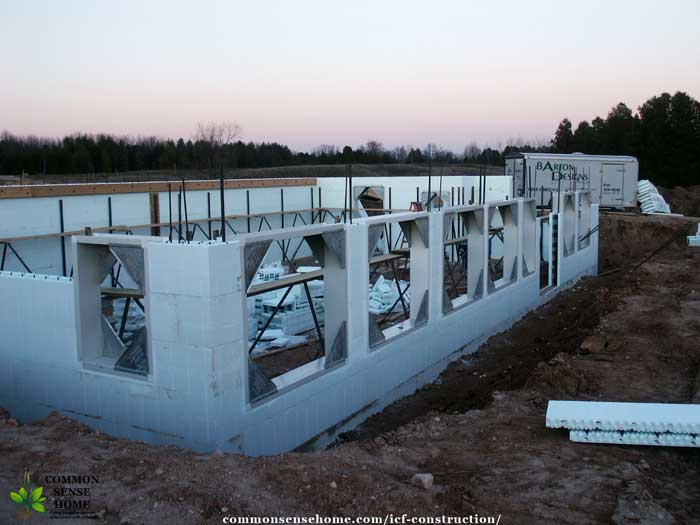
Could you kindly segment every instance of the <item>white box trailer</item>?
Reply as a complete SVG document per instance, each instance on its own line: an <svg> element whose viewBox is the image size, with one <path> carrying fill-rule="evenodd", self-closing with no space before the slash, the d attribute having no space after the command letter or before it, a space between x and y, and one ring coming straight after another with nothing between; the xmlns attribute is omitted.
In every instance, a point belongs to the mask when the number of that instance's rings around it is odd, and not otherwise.
<svg viewBox="0 0 700 525"><path fill-rule="evenodd" d="M531 153L519 153L508 155L505 160L505 175L512 178L513 197L535 197L538 206L548 206L553 193L588 189L591 193L592 202L604 207L626 208L637 206L638 161L635 157L603 155Z"/></svg>

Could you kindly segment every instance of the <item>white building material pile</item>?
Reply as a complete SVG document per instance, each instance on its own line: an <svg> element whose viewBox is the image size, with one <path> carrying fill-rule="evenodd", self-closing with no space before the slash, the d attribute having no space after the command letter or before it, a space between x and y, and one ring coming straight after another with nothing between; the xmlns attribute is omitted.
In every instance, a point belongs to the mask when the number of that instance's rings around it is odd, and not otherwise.
<svg viewBox="0 0 700 525"><path fill-rule="evenodd" d="M638 199L642 213L671 213L670 207L654 185L649 180L640 180L638 183Z"/></svg>
<svg viewBox="0 0 700 525"><path fill-rule="evenodd" d="M404 292L403 297L404 303L410 304L410 292L406 290L408 286L407 281L399 280L399 287L397 287L395 280L386 280L381 274L374 284L369 286L369 312L375 315L386 313L393 308L395 310L402 308L401 301L398 301L399 297L399 289Z"/></svg>
<svg viewBox="0 0 700 525"><path fill-rule="evenodd" d="M285 335L297 335L315 328L313 317L303 285L295 285L285 300L280 306L268 327L282 330ZM282 289L257 296L256 307L256 317L262 327L267 322L286 291ZM314 304L318 321L322 324L324 317L324 283L320 281L309 281L307 285Z"/></svg>
<svg viewBox="0 0 700 525"><path fill-rule="evenodd" d="M570 430L570 440L577 442L669 446L700 447L700 405L694 404L628 403L568 401L549 401L545 425L550 428L566 428Z"/></svg>
<svg viewBox="0 0 700 525"><path fill-rule="evenodd" d="M248 340L252 342L257 336L259 331L266 323L277 308L276 312L252 354L255 355L278 348L297 345L306 341L308 337L299 335L315 329L315 325L304 285L295 285L281 304L279 304L287 289L280 289L247 298L248 316ZM278 262L260 268L253 281L254 284L278 280L282 277L319 270L316 266L299 267L296 273L291 274ZM318 321L322 326L324 318L324 281L315 280L306 282L313 301Z"/></svg>

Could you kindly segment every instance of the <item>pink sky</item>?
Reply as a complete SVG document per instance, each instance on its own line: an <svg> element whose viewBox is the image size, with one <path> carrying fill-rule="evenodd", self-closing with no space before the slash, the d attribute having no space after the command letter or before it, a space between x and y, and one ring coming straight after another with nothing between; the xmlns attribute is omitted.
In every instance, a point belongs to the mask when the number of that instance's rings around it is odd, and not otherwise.
<svg viewBox="0 0 700 525"><path fill-rule="evenodd" d="M303 151L321 144L356 145L375 138L386 145L434 143L458 151L474 139L481 144L504 145L512 138L548 140L562 117L577 121L605 114L616 102L624 101L634 109L652 95L680 90L700 99L700 2L677 0L660 9L658 2L588 2L582 7L555 2L353 2L351 6L332 2L164 2L66 2L1 3L0 8L0 45L3 52L0 91L0 128L19 134L58 136L79 131L191 138L199 121L235 121L242 127L244 140L281 142Z"/></svg>

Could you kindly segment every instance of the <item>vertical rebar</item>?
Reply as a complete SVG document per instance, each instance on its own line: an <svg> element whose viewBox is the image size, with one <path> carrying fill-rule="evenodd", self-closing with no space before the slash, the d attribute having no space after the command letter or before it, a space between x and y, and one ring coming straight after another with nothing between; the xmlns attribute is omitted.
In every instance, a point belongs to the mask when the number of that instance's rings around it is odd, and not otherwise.
<svg viewBox="0 0 700 525"><path fill-rule="evenodd" d="M172 213L172 191L171 184L169 181L168 186L168 193L169 215L169 241L172 242L172 230L173 226Z"/></svg>
<svg viewBox="0 0 700 525"><path fill-rule="evenodd" d="M185 241L189 241L189 234L190 236L189 227L188 216L187 205L186 194L185 179L183 175L182 180L182 191L184 207L185 224L186 230Z"/></svg>
<svg viewBox="0 0 700 525"><path fill-rule="evenodd" d="M178 194L178 242L182 242L182 194L180 191Z"/></svg>
<svg viewBox="0 0 700 525"><path fill-rule="evenodd" d="M111 235L112 231L111 227L113 226L112 209L112 204L111 197L108 197L107 201L108 203L108 224L110 227L109 232Z"/></svg>
<svg viewBox="0 0 700 525"><path fill-rule="evenodd" d="M207 204L208 232L208 236L209 240L212 240L212 234L211 213L211 197L210 192L207 192Z"/></svg>
<svg viewBox="0 0 700 525"><path fill-rule="evenodd" d="M250 195L249 190L246 190L246 208L247 226L247 230L249 234L251 231L250 204Z"/></svg>
<svg viewBox="0 0 700 525"><path fill-rule="evenodd" d="M352 225L353 217L353 211L354 205L352 179L352 161L350 162L349 171L349 181L348 185L349 187L349 192L350 214L349 216L350 222Z"/></svg>
<svg viewBox="0 0 700 525"><path fill-rule="evenodd" d="M59 236L61 244L62 268L62 273L64 277L67 275L65 242L63 235ZM64 218L63 201L61 198L59 201L59 208L60 230L61 234L65 233L64 232Z"/></svg>
<svg viewBox="0 0 700 525"><path fill-rule="evenodd" d="M313 224L315 221L314 202L314 194L312 186L310 189L311 213L311 223Z"/></svg>
<svg viewBox="0 0 700 525"><path fill-rule="evenodd" d="M221 222L221 233L222 241L226 243L226 230L225 207L224 177L223 164L222 162L220 169L220 200Z"/></svg>
<svg viewBox="0 0 700 525"><path fill-rule="evenodd" d="M432 153L431 146L429 143L428 148L428 192L427 211L430 211L432 207L432 191L431 186L432 164Z"/></svg>

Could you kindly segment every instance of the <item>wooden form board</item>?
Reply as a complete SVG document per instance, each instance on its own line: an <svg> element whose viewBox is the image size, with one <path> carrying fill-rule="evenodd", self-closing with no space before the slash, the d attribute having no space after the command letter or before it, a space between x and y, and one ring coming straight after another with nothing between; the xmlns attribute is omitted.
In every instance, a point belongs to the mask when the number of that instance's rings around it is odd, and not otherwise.
<svg viewBox="0 0 700 525"><path fill-rule="evenodd" d="M276 280L251 285L247 293L248 297L254 296L272 291L323 278L323 270L315 270L310 272L293 274ZM404 258L404 255L394 254L385 254L374 257L369 261L369 265L372 266Z"/></svg>
<svg viewBox="0 0 700 525"><path fill-rule="evenodd" d="M50 197L142 193L167 192L169 184L173 191L179 191L181 184L179 180L169 182L142 182L120 183L70 184L42 185L16 185L0 186L0 199ZM270 178L268 179L226 179L224 183L225 189L242 189L280 187L315 186L317 178ZM185 182L186 191L211 190L219 190L219 180L194 180Z"/></svg>

